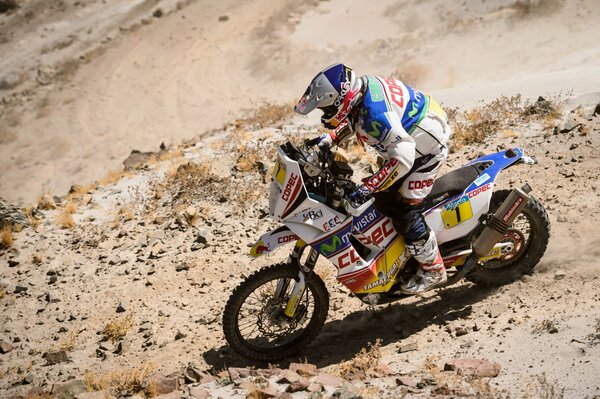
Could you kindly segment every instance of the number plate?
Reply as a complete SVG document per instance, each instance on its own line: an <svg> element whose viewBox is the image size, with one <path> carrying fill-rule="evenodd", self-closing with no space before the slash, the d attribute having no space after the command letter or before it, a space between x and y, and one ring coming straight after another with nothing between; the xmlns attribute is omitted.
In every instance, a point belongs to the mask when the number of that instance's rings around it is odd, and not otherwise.
<svg viewBox="0 0 600 399"><path fill-rule="evenodd" d="M458 205L454 209L450 209L446 210L441 213L445 228L448 229L453 227L473 217L472 207L468 200Z"/></svg>

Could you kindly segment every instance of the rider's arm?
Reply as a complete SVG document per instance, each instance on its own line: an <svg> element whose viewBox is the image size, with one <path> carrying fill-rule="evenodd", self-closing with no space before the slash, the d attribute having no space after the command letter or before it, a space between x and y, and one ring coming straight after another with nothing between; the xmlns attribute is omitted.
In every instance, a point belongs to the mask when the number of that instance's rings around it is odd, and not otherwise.
<svg viewBox="0 0 600 399"><path fill-rule="evenodd" d="M384 115L386 121L390 127L389 133L381 143L387 154L387 160L378 172L369 178L363 180L364 185L373 192L380 191L388 188L395 182L409 172L413 165L415 158L416 150L415 152L416 144L414 140L403 128L399 116L393 112L386 112Z"/></svg>
<svg viewBox="0 0 600 399"><path fill-rule="evenodd" d="M336 129L328 133L323 134L319 143L319 147L324 146L330 147L335 144L338 145L342 142L346 140L351 136L353 132L350 127L347 121L343 121Z"/></svg>

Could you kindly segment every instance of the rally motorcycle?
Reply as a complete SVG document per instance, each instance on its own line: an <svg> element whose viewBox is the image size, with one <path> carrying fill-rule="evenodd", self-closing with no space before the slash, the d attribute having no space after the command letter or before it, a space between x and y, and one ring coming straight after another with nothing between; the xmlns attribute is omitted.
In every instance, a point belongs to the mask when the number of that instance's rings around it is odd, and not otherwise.
<svg viewBox="0 0 600 399"><path fill-rule="evenodd" d="M294 354L307 346L324 325L329 307L329 295L323 280L313 270L320 255L326 258L337 268L337 279L355 296L368 305L386 304L407 297L399 288L416 272L418 264L407 250L402 236L395 231L393 221L379 212L371 199L363 203L352 202L349 197L356 187L351 179L353 172L347 162L328 149L310 150L316 144L315 140L305 142L301 149L287 142L279 147L270 189L269 214L284 225L262 236L249 252L254 258L270 253L282 245L295 243L287 262L264 267L251 275L235 288L226 305L223 317L224 334L231 348L245 357L261 361L275 361ZM521 188L494 191L496 179L502 170L517 164L535 164L535 159L525 155L522 149L514 148L479 158L438 178L425 202L425 219L431 230L435 232L449 277L444 286L452 285L464 278L479 284L506 284L532 271L546 250L550 233L549 218L541 203L530 194L531 188L526 184Z"/></svg>

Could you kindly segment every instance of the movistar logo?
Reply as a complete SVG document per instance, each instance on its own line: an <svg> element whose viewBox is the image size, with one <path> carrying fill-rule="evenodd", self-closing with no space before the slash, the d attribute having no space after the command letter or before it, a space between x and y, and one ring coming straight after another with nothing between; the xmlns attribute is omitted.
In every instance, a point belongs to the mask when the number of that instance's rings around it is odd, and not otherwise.
<svg viewBox="0 0 600 399"><path fill-rule="evenodd" d="M325 243L321 244L320 251L326 256L327 256L337 251L338 247L342 244L342 241L339 236L334 236L330 245Z"/></svg>
<svg viewBox="0 0 600 399"><path fill-rule="evenodd" d="M381 131L378 129L383 126L382 125L382 124L376 121L371 121L371 129L368 133L375 138L379 138L381 134Z"/></svg>
<svg viewBox="0 0 600 399"><path fill-rule="evenodd" d="M416 104L416 103L413 102L412 105L412 109L408 114L409 117L412 118L418 113L418 108Z"/></svg>

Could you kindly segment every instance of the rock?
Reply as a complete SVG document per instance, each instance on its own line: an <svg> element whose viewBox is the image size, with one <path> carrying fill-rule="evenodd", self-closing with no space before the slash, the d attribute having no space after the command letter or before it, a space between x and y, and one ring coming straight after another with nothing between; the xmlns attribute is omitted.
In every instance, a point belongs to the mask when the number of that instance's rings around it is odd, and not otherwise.
<svg viewBox="0 0 600 399"><path fill-rule="evenodd" d="M553 334L558 333L559 330L558 329L556 325L554 324L552 324L552 325L548 327L548 333Z"/></svg>
<svg viewBox="0 0 600 399"><path fill-rule="evenodd" d="M176 271L186 271L190 269L190 265L186 262L181 263L176 266Z"/></svg>
<svg viewBox="0 0 600 399"><path fill-rule="evenodd" d="M36 81L42 85L47 85L51 83L56 75L56 70L52 67L48 65L43 65L43 64L38 67L37 76Z"/></svg>
<svg viewBox="0 0 600 399"><path fill-rule="evenodd" d="M313 393L317 393L317 395L320 395L320 391L321 393L324 389L322 385L314 382L307 387L307 391ZM315 395L311 395L310 398L316 397Z"/></svg>
<svg viewBox="0 0 600 399"><path fill-rule="evenodd" d="M489 311L489 316L492 318L496 318L507 310L507 306L503 304L495 304L493 305L492 305Z"/></svg>
<svg viewBox="0 0 600 399"><path fill-rule="evenodd" d="M238 368L232 367L227 369L229 377L234 384L240 384L242 378L247 378L247 377L251 376L251 370L248 368Z"/></svg>
<svg viewBox="0 0 600 399"><path fill-rule="evenodd" d="M66 351L62 350L61 351L53 352L48 352L44 353L42 357L46 360L46 365L53 365L69 361L68 355L67 355Z"/></svg>
<svg viewBox="0 0 600 399"><path fill-rule="evenodd" d="M386 377L392 374L390 367L386 364L384 363L380 363L370 370L368 374L376 378L381 378Z"/></svg>
<svg viewBox="0 0 600 399"><path fill-rule="evenodd" d="M308 379L304 377L300 377L297 381L292 382L286 389L286 392L291 393L293 393L303 391L307 389L310 384L309 380Z"/></svg>
<svg viewBox="0 0 600 399"><path fill-rule="evenodd" d="M317 369L316 365L307 363L290 363L289 368L289 370L293 371L297 373L302 376L308 377L315 376L317 373Z"/></svg>
<svg viewBox="0 0 600 399"><path fill-rule="evenodd" d="M11 204L5 200L0 196L0 226L5 225L12 225L29 226L29 220L21 210L17 207Z"/></svg>
<svg viewBox="0 0 600 399"><path fill-rule="evenodd" d="M107 390L103 390L101 391L91 392L87 392L80 394L76 395L75 399L114 399L116 398L109 393L111 392Z"/></svg>
<svg viewBox="0 0 600 399"><path fill-rule="evenodd" d="M187 335L178 330L176 334L174 339L176 340L180 340L187 337Z"/></svg>
<svg viewBox="0 0 600 399"><path fill-rule="evenodd" d="M187 383L199 383L203 384L211 382L217 380L213 376L207 373L201 371L189 364L184 373L184 378Z"/></svg>
<svg viewBox="0 0 600 399"><path fill-rule="evenodd" d="M161 395L154 397L157 399L176 399L187 398L187 397L183 392L177 391L173 391L173 392L166 394Z"/></svg>
<svg viewBox="0 0 600 399"><path fill-rule="evenodd" d="M229 16L227 15L221 15L223 16L219 16L218 21L221 22L225 22L229 20Z"/></svg>
<svg viewBox="0 0 600 399"><path fill-rule="evenodd" d="M596 106L592 115L595 116L596 116L600 115L600 104L596 105Z"/></svg>
<svg viewBox="0 0 600 399"><path fill-rule="evenodd" d="M55 384L52 388L51 392L52 398L61 399L75 399L78 395L86 393L87 391L84 381L80 380L73 380L63 384Z"/></svg>
<svg viewBox="0 0 600 399"><path fill-rule="evenodd" d="M418 350L418 344L415 342L413 342L400 346L398 353L404 353L412 351Z"/></svg>
<svg viewBox="0 0 600 399"><path fill-rule="evenodd" d="M275 382L282 384L290 384L298 381L301 377L299 374L290 370L281 370L280 374L280 378Z"/></svg>
<svg viewBox="0 0 600 399"><path fill-rule="evenodd" d="M334 387L336 388L341 386L344 382L345 381L341 378L327 373L320 373L314 378L313 382L321 385Z"/></svg>
<svg viewBox="0 0 600 399"><path fill-rule="evenodd" d="M118 238L120 238L124 237L128 235L128 232L126 228L124 227L120 229L118 236Z"/></svg>
<svg viewBox="0 0 600 399"><path fill-rule="evenodd" d="M210 395L209 391L203 388L199 387L195 387L191 386L190 388L189 386L189 393L192 398L199 399L207 399L211 396Z"/></svg>
<svg viewBox="0 0 600 399"><path fill-rule="evenodd" d="M344 385L336 390L332 395L331 398L338 399L361 399L363 398L359 391L356 387L352 387L347 385Z"/></svg>
<svg viewBox="0 0 600 399"><path fill-rule="evenodd" d="M4 341L0 341L0 354L6 354L10 352L14 349L14 346L9 343Z"/></svg>
<svg viewBox="0 0 600 399"><path fill-rule="evenodd" d="M197 243L206 245L208 242L207 237L206 239L207 233L201 230L197 232L194 242Z"/></svg>
<svg viewBox="0 0 600 399"><path fill-rule="evenodd" d="M12 268L13 267L19 266L20 262L13 259L9 259L8 262L8 266Z"/></svg>
<svg viewBox="0 0 600 399"><path fill-rule="evenodd" d="M17 87L26 80L26 74L19 72L12 71L3 76L0 80L0 90L9 90ZM8 1L6 0L0 0L0 11L2 8L2 4Z"/></svg>
<svg viewBox="0 0 600 399"><path fill-rule="evenodd" d="M157 8L153 13L153 17L158 18L162 18L160 17L164 16L164 12L161 8Z"/></svg>
<svg viewBox="0 0 600 399"><path fill-rule="evenodd" d="M462 327L458 327L457 329L456 327L455 333L456 337L458 337L463 336L468 334L469 332L466 328Z"/></svg>
<svg viewBox="0 0 600 399"><path fill-rule="evenodd" d="M406 376L400 376L395 379L397 385L407 386L409 387L416 388L419 381L417 378Z"/></svg>
<svg viewBox="0 0 600 399"><path fill-rule="evenodd" d="M557 270L554 274L554 279L557 280L561 280L565 278L566 276L566 272L562 270Z"/></svg>
<svg viewBox="0 0 600 399"><path fill-rule="evenodd" d="M176 376L165 376L160 373L156 373L150 377L150 381L155 385L157 394L160 395L164 394L168 394L175 391L179 389L179 378Z"/></svg>
<svg viewBox="0 0 600 399"><path fill-rule="evenodd" d="M501 368L500 364L491 362L485 359L463 358L447 362L444 366L444 371L457 371L459 374L480 377L495 377L500 373Z"/></svg>
<svg viewBox="0 0 600 399"><path fill-rule="evenodd" d="M116 309L116 313L123 313L127 311L126 307L123 303L119 303Z"/></svg>
<svg viewBox="0 0 600 399"><path fill-rule="evenodd" d="M560 214L557 218L557 222L561 223L568 222L568 219L565 217L561 215Z"/></svg>
<svg viewBox="0 0 600 399"><path fill-rule="evenodd" d="M141 168L147 164L151 160L156 158L156 154L152 152L141 152L138 150L132 150L130 155L123 161L124 170L127 171L136 170Z"/></svg>
<svg viewBox="0 0 600 399"><path fill-rule="evenodd" d="M28 287L17 285L15 287L14 293L19 293L26 292L28 289Z"/></svg>
<svg viewBox="0 0 600 399"><path fill-rule="evenodd" d="M48 291L46 294L46 301L49 303L55 303L60 302L60 300L52 291Z"/></svg>

